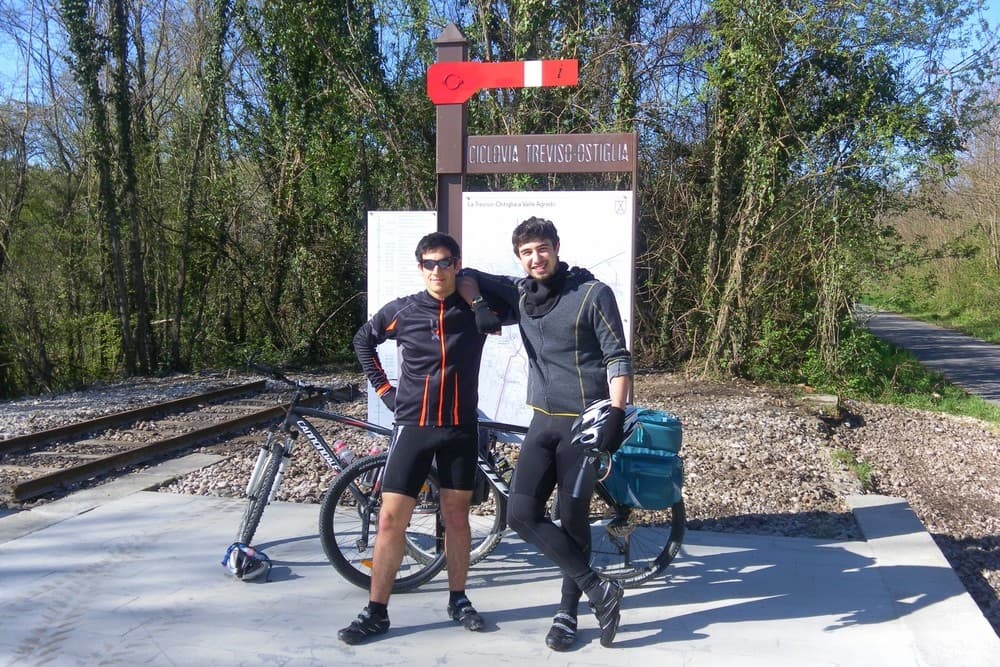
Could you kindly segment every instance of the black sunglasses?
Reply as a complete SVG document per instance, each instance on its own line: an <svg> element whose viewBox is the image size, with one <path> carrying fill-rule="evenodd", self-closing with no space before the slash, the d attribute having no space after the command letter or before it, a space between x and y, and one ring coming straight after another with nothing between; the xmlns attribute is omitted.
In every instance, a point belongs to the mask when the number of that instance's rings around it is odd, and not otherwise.
<svg viewBox="0 0 1000 667"><path fill-rule="evenodd" d="M436 266L442 269L447 269L452 267L458 260L456 257L448 257L436 260L430 259L421 259L420 262L422 268L428 271L433 271Z"/></svg>

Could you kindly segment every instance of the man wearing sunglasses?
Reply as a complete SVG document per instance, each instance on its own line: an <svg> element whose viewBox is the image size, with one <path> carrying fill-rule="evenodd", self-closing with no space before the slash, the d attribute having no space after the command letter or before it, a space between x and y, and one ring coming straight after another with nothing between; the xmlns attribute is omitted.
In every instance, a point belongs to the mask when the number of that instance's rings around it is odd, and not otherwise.
<svg viewBox="0 0 1000 667"><path fill-rule="evenodd" d="M532 418L520 451L508 503L508 524L526 541L534 544L563 571L561 599L545 642L554 651L568 651L576 641L578 605L585 593L599 623L601 645L611 647L619 624L622 587L617 582L602 581L589 565L591 539L588 518L590 501L596 481L593 467L580 464L585 452L571 444L573 422L589 406L605 398L612 402L598 434L597 448L612 454L622 443L626 402L631 390L632 369L630 353L626 347L623 325L613 291L584 268L570 267L559 259L559 236L552 221L532 216L518 225L512 235L512 247L526 274L519 278L494 275L466 269L459 278L458 289L471 303L485 295L519 310L518 322L529 362L527 402L532 409ZM547 519L545 504L555 487L559 492L560 524ZM581 469L591 473L579 486Z"/></svg>
<svg viewBox="0 0 1000 667"><path fill-rule="evenodd" d="M449 589L448 615L468 630L480 631L485 623L465 594L470 548L469 504L474 486L477 454L478 379L485 334L478 331L477 318L498 316L482 307L472 308L456 293L456 275L461 265L459 244L445 233L424 235L416 247L417 268L423 276L425 291L396 299L384 306L358 330L353 341L356 354L369 382L386 406L394 413L394 431L384 472L382 502L372 570L369 603L355 620L337 633L340 640L354 645L390 629L387 606L395 577L404 555L405 531L424 481L435 459L440 483L441 513L444 521ZM400 354L398 387L393 387L383 369L375 347L387 340L395 340ZM498 312L510 312L503 306Z"/></svg>

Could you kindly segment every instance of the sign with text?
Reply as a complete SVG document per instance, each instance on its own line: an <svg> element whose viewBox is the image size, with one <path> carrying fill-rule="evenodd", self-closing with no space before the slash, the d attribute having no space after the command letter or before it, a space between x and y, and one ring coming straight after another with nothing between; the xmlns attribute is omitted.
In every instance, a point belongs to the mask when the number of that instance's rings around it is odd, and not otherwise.
<svg viewBox="0 0 1000 667"><path fill-rule="evenodd" d="M609 133L603 134L488 135L467 137L464 165L466 174L537 173L598 172L632 172L636 163L636 135L632 133Z"/></svg>

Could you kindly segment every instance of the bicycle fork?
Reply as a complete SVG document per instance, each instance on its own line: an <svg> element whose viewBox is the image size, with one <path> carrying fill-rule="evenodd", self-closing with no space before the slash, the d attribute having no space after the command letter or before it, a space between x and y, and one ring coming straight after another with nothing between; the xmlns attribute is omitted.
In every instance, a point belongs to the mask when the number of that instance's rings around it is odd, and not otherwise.
<svg viewBox="0 0 1000 667"><path fill-rule="evenodd" d="M271 486L267 491L267 505L271 502L279 487L291 456L291 451L294 444L295 434L293 433L287 441L287 448L278 438L276 432L271 432L261 447L247 486L246 493L248 497L253 496L270 454L276 446L282 449L282 458L276 475Z"/></svg>

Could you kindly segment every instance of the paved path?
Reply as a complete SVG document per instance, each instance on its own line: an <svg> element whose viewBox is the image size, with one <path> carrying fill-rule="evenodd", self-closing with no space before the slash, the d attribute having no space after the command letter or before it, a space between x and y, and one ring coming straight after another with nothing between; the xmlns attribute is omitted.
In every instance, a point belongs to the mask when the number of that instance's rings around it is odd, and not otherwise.
<svg viewBox="0 0 1000 667"><path fill-rule="evenodd" d="M941 374L955 385L996 405L1000 405L1000 345L993 344L959 333L933 325L909 319L894 313L859 308L858 318L874 335L911 353L927 368Z"/></svg>
<svg viewBox="0 0 1000 667"><path fill-rule="evenodd" d="M144 491L160 477L212 462L206 455L193 455L0 520L0 667L85 665L163 667L220 665L476 667L546 665L557 667L631 667L659 665L694 667L886 667L1000 667L1000 641L905 501L877 496L856 496L849 499L865 541L833 541L691 531L667 578L626 592L621 630L613 649L601 648L593 617L582 615L578 647L568 653L553 653L543 643L560 585L559 573L532 548L512 536L470 573L468 592L488 622L484 633L469 634L446 617L447 584L443 574L414 593L395 595L389 608L393 625L384 640L350 648L336 639L336 630L349 622L367 601L367 592L345 582L326 562L316 531L317 505L274 503L268 508L257 536L274 563L269 581L237 582L219 564L243 508L237 499L177 495Z"/></svg>

